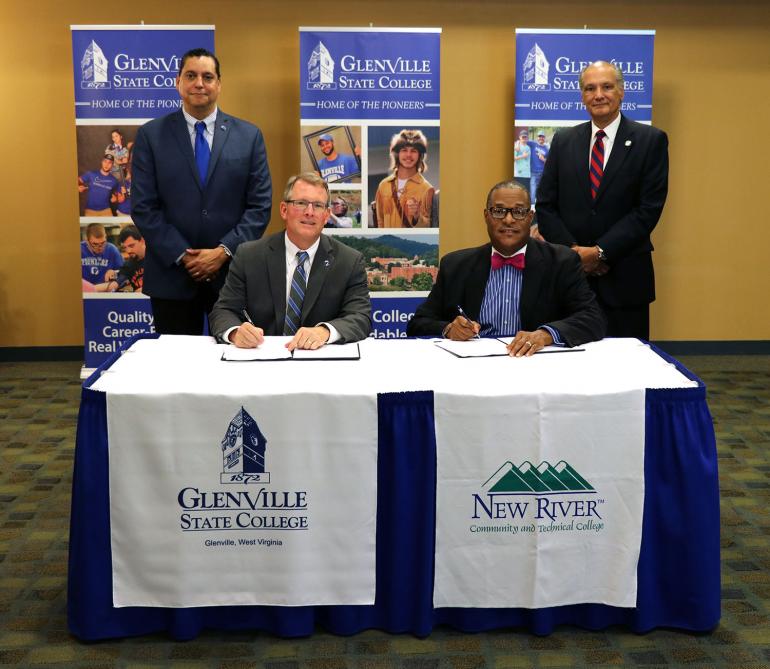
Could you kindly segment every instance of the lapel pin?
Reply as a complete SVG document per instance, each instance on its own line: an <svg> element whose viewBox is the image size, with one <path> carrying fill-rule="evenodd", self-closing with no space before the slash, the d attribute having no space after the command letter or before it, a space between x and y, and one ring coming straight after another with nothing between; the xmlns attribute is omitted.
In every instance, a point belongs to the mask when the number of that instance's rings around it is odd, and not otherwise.
<svg viewBox="0 0 770 669"><path fill-rule="evenodd" d="M330 260L326 259L324 262L324 266L327 267L329 267L331 263L330 264Z"/></svg>
<svg viewBox="0 0 770 669"><path fill-rule="evenodd" d="M223 132L224 131L226 130L226 126L225 125L221 125L220 128Z"/></svg>
<svg viewBox="0 0 770 669"><path fill-rule="evenodd" d="M627 147L631 146L632 142L631 140L626 140L625 142L625 146Z"/></svg>

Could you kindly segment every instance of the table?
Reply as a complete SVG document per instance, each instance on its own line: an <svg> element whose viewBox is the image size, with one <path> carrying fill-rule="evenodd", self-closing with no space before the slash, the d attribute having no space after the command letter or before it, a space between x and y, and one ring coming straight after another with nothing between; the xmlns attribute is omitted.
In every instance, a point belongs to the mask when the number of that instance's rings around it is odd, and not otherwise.
<svg viewBox="0 0 770 669"><path fill-rule="evenodd" d="M84 383L77 432L71 518L67 620L72 633L83 641L164 632L177 639L191 639L207 628L223 630L260 630L287 637L310 635L318 625L333 633L347 635L371 628L426 637L440 623L468 632L516 626L542 635L565 623L598 630L618 623L640 633L662 626L698 631L712 630L720 618L719 501L715 438L703 383L679 363L653 347L631 340L607 340L586 346L586 352L537 356L527 360L500 358L459 360L421 340L367 340L361 343L361 361L323 362L220 363L220 347L208 338L171 338L150 336L136 338L134 346L155 352L149 361L157 375L171 375L178 386L199 393L211 387L246 394L253 385L253 365L261 365L260 374L270 374L271 393L296 393L296 383L287 381L282 364L303 365L303 390L323 392L332 379L345 392L376 392L378 397L377 590L372 606L147 608L116 608L112 607L106 394L115 379L140 393L147 376L135 359L117 354L107 361ZM605 389L645 388L645 492L637 607L630 609L591 604L535 609L433 609L436 455L433 407L433 392L510 393L546 392L558 374L560 390L581 389L586 373L595 375L600 361ZM490 384L489 371L516 364L515 373ZM196 367L186 363L194 354Z"/></svg>

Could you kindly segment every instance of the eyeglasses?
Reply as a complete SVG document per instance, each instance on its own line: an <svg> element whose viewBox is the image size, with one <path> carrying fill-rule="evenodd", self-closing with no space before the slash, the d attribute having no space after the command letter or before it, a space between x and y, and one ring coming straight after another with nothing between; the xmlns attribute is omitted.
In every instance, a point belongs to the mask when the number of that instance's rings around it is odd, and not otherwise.
<svg viewBox="0 0 770 669"><path fill-rule="evenodd" d="M487 210L492 217L498 219L505 219L508 213L515 220L524 220L530 212L530 208L509 208L498 206L494 206L487 209Z"/></svg>
<svg viewBox="0 0 770 669"><path fill-rule="evenodd" d="M316 201L310 201L302 199L297 199L295 200L286 200L287 203L292 205L295 209L303 211L307 209L308 206L312 205L313 210L315 214L321 213L327 209L327 203Z"/></svg>

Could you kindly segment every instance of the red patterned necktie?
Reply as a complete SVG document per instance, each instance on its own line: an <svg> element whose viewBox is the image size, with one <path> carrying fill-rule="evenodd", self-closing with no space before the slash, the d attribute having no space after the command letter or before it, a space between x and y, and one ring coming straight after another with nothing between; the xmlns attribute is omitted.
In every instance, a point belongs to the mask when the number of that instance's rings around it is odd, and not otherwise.
<svg viewBox="0 0 770 669"><path fill-rule="evenodd" d="M491 261L492 270L497 270L501 268L505 265L509 265L520 270L523 270L525 266L525 253L520 253L510 257L504 257L497 253L493 253Z"/></svg>
<svg viewBox="0 0 770 669"><path fill-rule="evenodd" d="M596 134L595 138L595 142L591 151L590 168L591 193L592 199L595 199L603 176L604 156L604 138L606 134L603 130L599 130Z"/></svg>

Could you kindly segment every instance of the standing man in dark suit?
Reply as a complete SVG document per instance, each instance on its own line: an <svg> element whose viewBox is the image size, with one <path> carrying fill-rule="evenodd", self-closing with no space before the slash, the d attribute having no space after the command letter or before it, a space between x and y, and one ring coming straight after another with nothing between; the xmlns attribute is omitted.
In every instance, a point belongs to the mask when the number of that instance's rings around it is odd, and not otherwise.
<svg viewBox="0 0 770 669"><path fill-rule="evenodd" d="M265 335L284 335L293 336L286 348L317 349L325 344L353 342L365 338L371 330L371 308L363 257L361 253L322 233L325 224L330 215L328 184L317 173L307 173L289 178L280 206L280 214L286 225L286 230L259 241L244 243L236 254L219 298L211 314L211 330L219 339L243 348L254 348L261 344Z"/></svg>
<svg viewBox="0 0 770 669"><path fill-rule="evenodd" d="M584 270L608 320L608 336L649 338L649 305L655 298L651 234L659 219L666 200L668 185L668 140L664 131L626 119L619 111L624 95L623 74L612 64L598 60L583 71L580 78L582 100L591 117L591 121L559 132L554 136L537 195L536 206L539 231L547 241L571 247L579 256Z"/></svg>
<svg viewBox="0 0 770 669"><path fill-rule="evenodd" d="M206 49L193 49L182 57L177 83L183 109L143 125L136 135L133 156L132 218L146 240L144 292L151 296L156 330L163 334L202 334L205 317L214 305L226 274L229 260L242 242L260 238L268 223L271 207L271 183L262 133L256 126L217 110L217 100L221 87L219 60Z"/></svg>
<svg viewBox="0 0 770 669"><path fill-rule="evenodd" d="M496 184L489 192L484 213L490 244L447 254L442 260L436 282L425 302L419 307L407 326L408 336L442 336L455 340L467 340L477 336L516 335L508 348L512 356L531 355L546 346L554 343L572 346L603 338L606 322L585 279L577 255L564 247L530 239L530 228L533 218L528 191L515 180Z"/></svg>

